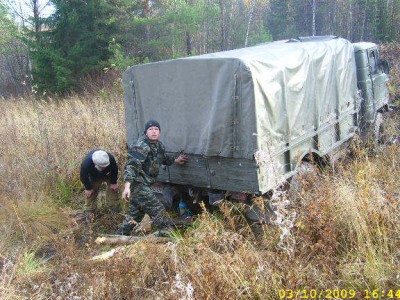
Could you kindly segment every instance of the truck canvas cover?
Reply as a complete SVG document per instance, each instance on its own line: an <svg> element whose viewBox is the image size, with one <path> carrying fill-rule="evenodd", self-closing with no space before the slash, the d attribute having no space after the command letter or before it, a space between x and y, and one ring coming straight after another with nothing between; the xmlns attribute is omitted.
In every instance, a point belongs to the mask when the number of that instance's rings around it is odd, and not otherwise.
<svg viewBox="0 0 400 300"><path fill-rule="evenodd" d="M338 37L323 41L297 42L280 41L268 43L253 47L134 66L127 69L124 74L125 108L128 145L132 144L143 132L145 122L151 119L159 121L161 125L161 139L169 152L178 152L183 150L187 153L212 156L253 159L257 151L273 153L301 137L316 131L319 127L336 119L340 112L356 105L357 86L353 47L349 41Z"/></svg>

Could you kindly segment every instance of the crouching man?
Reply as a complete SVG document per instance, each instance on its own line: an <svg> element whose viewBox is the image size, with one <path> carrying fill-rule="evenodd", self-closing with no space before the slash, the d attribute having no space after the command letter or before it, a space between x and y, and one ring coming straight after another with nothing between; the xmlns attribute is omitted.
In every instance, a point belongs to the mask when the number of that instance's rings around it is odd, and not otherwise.
<svg viewBox="0 0 400 300"><path fill-rule="evenodd" d="M82 162L80 172L80 179L84 186L86 198L84 210L85 216L89 217L92 213L95 217L98 212L97 209L97 198L100 189L103 182L107 183L107 189L106 196L107 204L112 211L119 211L118 186L117 182L118 174L118 166L114 157L111 153L101 150L91 150L85 157Z"/></svg>
<svg viewBox="0 0 400 300"><path fill-rule="evenodd" d="M151 187L156 181L161 165L170 165L174 163L181 165L187 161L187 156L181 153L176 159L166 154L163 144L158 140L161 132L160 124L156 121L150 121L145 124L145 129L144 133L131 148L128 154L128 161L125 167L124 176L124 190L121 198L129 201L129 208L128 215L121 226L117 229L117 234L129 235L136 224L141 222L145 214L148 214L157 226L161 235L167 235L173 228L173 223L160 200L154 194Z"/></svg>

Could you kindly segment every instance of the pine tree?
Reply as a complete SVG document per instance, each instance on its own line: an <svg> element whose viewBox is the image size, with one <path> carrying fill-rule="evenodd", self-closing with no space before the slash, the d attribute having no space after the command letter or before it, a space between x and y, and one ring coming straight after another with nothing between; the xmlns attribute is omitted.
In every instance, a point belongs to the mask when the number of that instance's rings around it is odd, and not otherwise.
<svg viewBox="0 0 400 300"><path fill-rule="evenodd" d="M116 23L112 21L112 9L105 1L97 0L89 0L85 1L75 0L53 0L56 11L47 21L48 30L45 30L37 34L32 45L32 56L34 63L34 80L39 90L47 90L60 93L76 89L80 80L88 74L100 71L102 67L102 62L107 61L111 54L108 48L109 43L112 39L116 31Z"/></svg>

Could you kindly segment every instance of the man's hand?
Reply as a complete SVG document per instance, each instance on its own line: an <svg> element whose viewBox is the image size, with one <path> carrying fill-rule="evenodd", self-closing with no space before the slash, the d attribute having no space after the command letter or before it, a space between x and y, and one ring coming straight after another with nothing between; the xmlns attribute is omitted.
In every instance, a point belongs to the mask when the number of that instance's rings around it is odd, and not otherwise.
<svg viewBox="0 0 400 300"><path fill-rule="evenodd" d="M175 163L181 165L185 164L187 162L188 158L188 156L184 154L180 154L178 157L178 158L175 159Z"/></svg>
<svg viewBox="0 0 400 300"><path fill-rule="evenodd" d="M110 185L110 189L115 192L118 192L118 187L119 189L117 182L116 184L112 184Z"/></svg>
<svg viewBox="0 0 400 300"><path fill-rule="evenodd" d="M131 192L130 187L131 183L129 182L125 182L124 186L124 190L122 194L122 199L125 200L129 200L130 196L131 196Z"/></svg>
<svg viewBox="0 0 400 300"><path fill-rule="evenodd" d="M90 198L88 197L92 196L93 192L94 194L94 189L90 189L92 190L85 190L84 192L87 198Z"/></svg>

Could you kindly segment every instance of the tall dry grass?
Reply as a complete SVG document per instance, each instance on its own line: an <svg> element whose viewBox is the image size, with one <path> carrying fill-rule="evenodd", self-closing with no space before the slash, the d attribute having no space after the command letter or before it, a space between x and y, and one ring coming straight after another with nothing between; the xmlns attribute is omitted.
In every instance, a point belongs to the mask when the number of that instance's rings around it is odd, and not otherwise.
<svg viewBox="0 0 400 300"><path fill-rule="evenodd" d="M76 170L80 163L83 156L92 149L97 148L105 149L115 154L117 158L121 158L125 149L124 142L124 133L123 106L120 94L104 91L96 97L89 95L85 97L73 96L63 101L49 100L45 102L32 100L32 101L17 100L11 101L0 101L1 124L0 137L2 141L0 148L3 158L0 167L5 180L0 183L0 189L12 195L22 197L35 198L35 193L39 191L54 192L54 188L61 182L66 182L76 185L79 179Z"/></svg>
<svg viewBox="0 0 400 300"><path fill-rule="evenodd" d="M0 100L0 151L1 155L0 166L0 226L1 230L0 249L4 279L0 285L0 290L4 289L8 273L13 278L19 259L26 252L37 251L41 247L73 224L65 208L79 208L82 204L82 186L79 180L79 169L82 158L92 149L97 148L105 149L113 153L118 161L123 162L125 154L123 105L121 91L118 87L108 90L99 90L96 96L88 94L84 96L73 95L64 100L48 99L44 101L26 99Z"/></svg>
<svg viewBox="0 0 400 300"><path fill-rule="evenodd" d="M383 150L382 155L373 155L359 146L355 147L352 160L337 164L334 170L326 169L317 177L305 178L302 192L287 198L288 194L283 193L281 201L289 201L287 209L296 212L295 226L289 230L293 241L290 251L279 246L282 230L276 225L249 224L243 216L244 210L242 206L234 203L224 203L219 213L203 212L193 226L185 231L175 233L173 242L166 244L156 244L144 241L122 249L111 259L98 262L89 260L97 251L109 249L97 249L92 245L86 249L79 248L70 236L60 237L52 242L59 256L50 262L47 270L33 273L27 278L16 275L9 285L8 291L25 291L20 295L36 299L60 297L66 299L161 299L279 299L279 290L303 291L337 289L358 292L354 299L364 299L365 289L394 290L399 289L400 264L399 237L400 228L399 209L399 193L400 183L395 179L399 177L400 150L398 145L390 145Z"/></svg>
<svg viewBox="0 0 400 300"><path fill-rule="evenodd" d="M0 101L0 151L1 155L0 168L3 179L0 183L0 222L2 238L0 242L0 299L279 299L279 291L285 291L285 298L289 298L291 289L294 293L293 300L314 289L319 292L329 290L356 291L355 299L364 299L365 290L400 290L400 217L399 212L400 190L400 149L398 142L400 121L398 111L393 112L386 132L388 143L384 145L354 141L347 157L331 168L327 167L317 176L308 176L299 180L301 187L297 192L278 191L272 201L280 210L280 217L271 224L250 224L244 216L245 206L226 202L217 213L203 212L189 229L175 232L171 243L157 244L145 241L119 249L113 258L103 261L92 261L91 257L110 248L97 246L93 242L79 243L79 237L70 230L75 221L68 215L69 209L78 207L81 203L82 186L79 181L79 167L82 157L90 150L97 147L112 151L122 167L125 158L124 123L121 89L100 90L97 95L73 96L62 101L51 100L42 102L28 100ZM100 227L94 227L91 234L96 235Z"/></svg>

